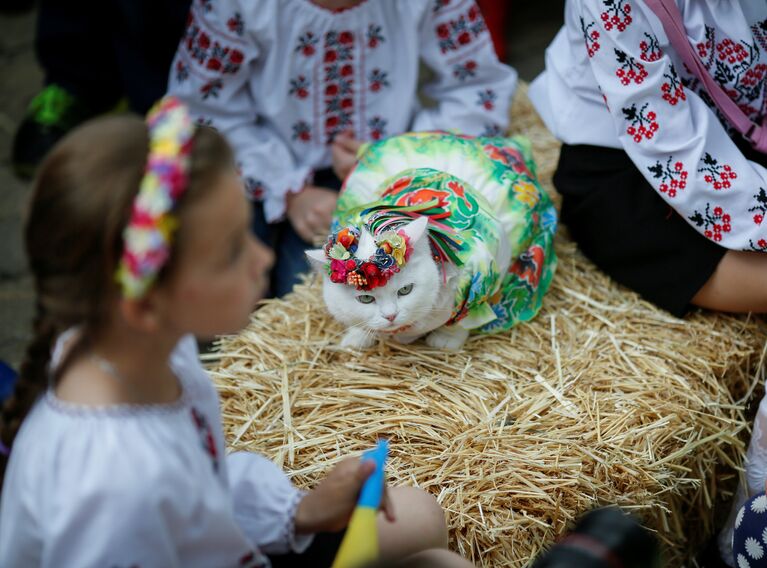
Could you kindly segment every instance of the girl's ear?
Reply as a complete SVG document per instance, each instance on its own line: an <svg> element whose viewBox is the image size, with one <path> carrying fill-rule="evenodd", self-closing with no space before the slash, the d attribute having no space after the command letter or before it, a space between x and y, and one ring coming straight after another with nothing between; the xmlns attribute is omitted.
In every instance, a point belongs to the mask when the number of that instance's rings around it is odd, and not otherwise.
<svg viewBox="0 0 767 568"><path fill-rule="evenodd" d="M323 273L328 261L324 249L313 249L305 251L305 253L311 266L316 270Z"/></svg>
<svg viewBox="0 0 767 568"><path fill-rule="evenodd" d="M152 333L158 330L160 321L158 307L155 298L151 290L144 298L136 299L130 299L122 298L118 301L119 310L123 320L128 326L136 330L146 333Z"/></svg>
<svg viewBox="0 0 767 568"><path fill-rule="evenodd" d="M416 242L425 234L428 224L429 218L426 216L420 216L403 227L403 231L405 232L412 243Z"/></svg>

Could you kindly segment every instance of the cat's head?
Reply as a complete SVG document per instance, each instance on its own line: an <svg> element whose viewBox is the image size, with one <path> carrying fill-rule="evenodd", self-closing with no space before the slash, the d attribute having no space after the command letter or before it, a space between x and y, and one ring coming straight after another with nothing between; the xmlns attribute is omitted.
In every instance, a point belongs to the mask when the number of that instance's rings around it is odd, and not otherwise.
<svg viewBox="0 0 767 568"><path fill-rule="evenodd" d="M341 232L334 235L324 249L308 250L307 255L313 266L324 274L324 300L329 311L337 320L349 327L356 326L373 332L386 333L403 333L410 329L418 329L421 321L428 316L443 285L441 271L432 256L427 231L428 217L419 217L394 232L402 238L402 243L394 242L394 249L404 246L407 251L401 250L386 254L393 246L386 246L387 232L375 237L365 228L359 231ZM334 245L343 239L342 248L350 252L348 259L337 258L346 254ZM404 262L399 266L397 261L402 258ZM368 267L375 264L378 271ZM365 278L368 271L373 278Z"/></svg>

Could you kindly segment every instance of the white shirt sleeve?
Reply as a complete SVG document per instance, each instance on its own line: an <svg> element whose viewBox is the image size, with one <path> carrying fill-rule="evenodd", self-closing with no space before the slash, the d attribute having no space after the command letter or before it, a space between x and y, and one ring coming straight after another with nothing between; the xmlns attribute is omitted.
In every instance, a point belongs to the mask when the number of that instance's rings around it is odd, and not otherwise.
<svg viewBox="0 0 767 568"><path fill-rule="evenodd" d="M173 62L169 79L169 92L185 102L198 122L212 126L224 134L234 149L243 180L250 197L263 200L267 220L273 222L283 217L285 212L285 199L288 193L300 191L312 175L308 167L299 165L288 144L269 124L268 119L261 114L258 100L254 99L250 86L252 67L258 64L260 49L257 39L266 35L270 22L269 3L260 3L256 16L248 15L247 25L231 3L194 2L191 9L186 29Z"/></svg>
<svg viewBox="0 0 767 568"><path fill-rule="evenodd" d="M661 50L651 22L659 29L657 18L640 2L615 1L609 6L597 0L582 0L580 15L584 40L583 47L588 53L593 72L615 124L620 142L636 166L659 195L693 227L707 238L729 249L767 251L767 223L762 223L767 210L767 169L746 159L731 139L715 114L697 94L683 86L670 57Z"/></svg>
<svg viewBox="0 0 767 568"><path fill-rule="evenodd" d="M307 548L313 539L313 535L296 535L294 530L295 514L304 493L293 486L282 470L275 464L266 458L257 454L242 452L236 452L228 456L227 463L235 517L241 529L260 550L273 554L292 552L301 553Z"/></svg>
<svg viewBox="0 0 767 568"><path fill-rule="evenodd" d="M420 58L434 72L434 79L423 87L423 93L435 101L436 107L422 109L415 117L412 129L418 131L439 130L455 130L472 135L502 135L508 130L510 105L517 83L517 74L513 69L501 63L496 56L490 35L477 5L473 2L460 2L456 10L449 4L444 8L428 6L420 26Z"/></svg>

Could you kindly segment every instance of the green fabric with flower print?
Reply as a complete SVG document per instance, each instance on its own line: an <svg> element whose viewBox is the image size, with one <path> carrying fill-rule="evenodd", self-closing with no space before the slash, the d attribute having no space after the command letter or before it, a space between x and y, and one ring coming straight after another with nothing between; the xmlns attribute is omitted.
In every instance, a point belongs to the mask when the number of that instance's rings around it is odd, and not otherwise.
<svg viewBox="0 0 767 568"><path fill-rule="evenodd" d="M554 206L537 181L529 141L522 137L476 138L440 132L419 132L392 137L365 147L356 166L344 184L334 218L334 231L346 226L362 227L374 216L402 210L431 217L430 232L433 242L460 270L453 315L449 323L480 332L493 333L509 329L517 323L530 320L537 314L555 271L556 259L553 243L557 222Z"/></svg>

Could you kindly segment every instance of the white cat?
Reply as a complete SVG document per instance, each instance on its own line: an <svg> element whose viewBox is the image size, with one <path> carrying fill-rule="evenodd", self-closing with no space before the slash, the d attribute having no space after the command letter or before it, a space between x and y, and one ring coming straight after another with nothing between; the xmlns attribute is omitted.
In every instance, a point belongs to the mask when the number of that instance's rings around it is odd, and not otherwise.
<svg viewBox="0 0 767 568"><path fill-rule="evenodd" d="M515 138L475 138L447 133L418 132L394 136L374 143L362 151L352 172L346 177L333 217L332 231L323 249L306 252L312 264L324 274L324 301L330 313L348 328L341 345L357 348L371 347L381 335L406 344L424 335L429 346L447 350L460 350L470 334L498 334L537 315L557 265L553 242L556 226L556 210L536 180L528 141Z"/></svg>
<svg viewBox="0 0 767 568"><path fill-rule="evenodd" d="M332 282L327 273L328 257L323 249L306 251L311 263L324 274L323 293L326 306L333 317L348 327L347 331L341 342L342 346L360 349L372 346L380 336L387 336L403 344L411 343L425 334L428 346L448 350L460 350L468 337L469 331L457 325L445 326L451 317L454 307L457 270L451 263L439 263L433 258L426 230L428 217L420 217L400 228L407 236L413 251L406 264L383 285L369 290L359 290L352 286ZM375 255L378 247L371 233L363 227L355 255L359 259L366 259Z"/></svg>

